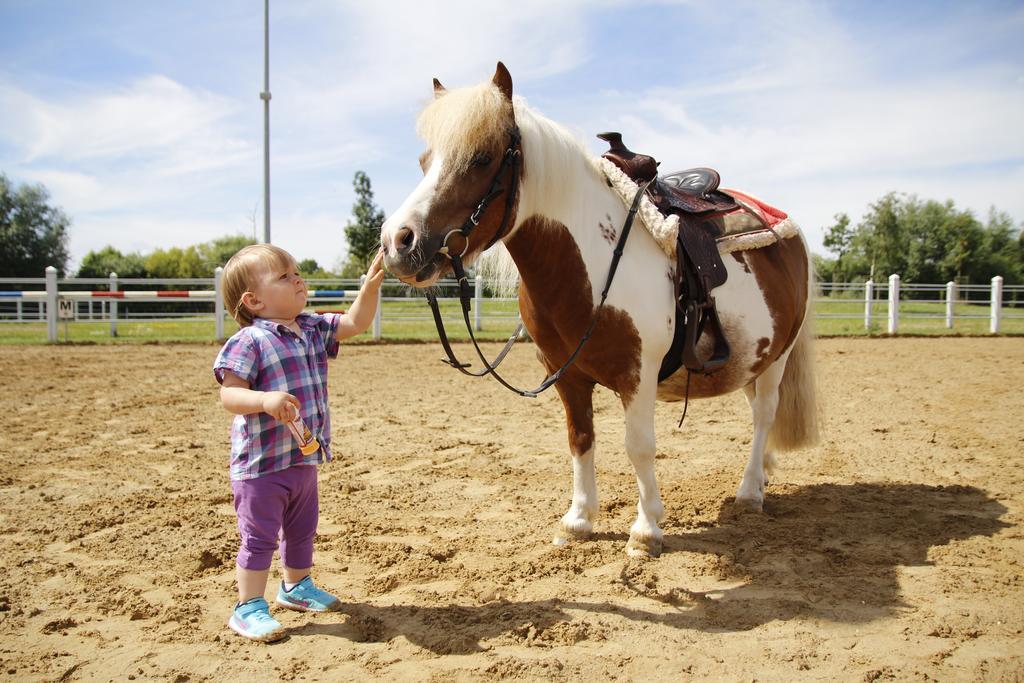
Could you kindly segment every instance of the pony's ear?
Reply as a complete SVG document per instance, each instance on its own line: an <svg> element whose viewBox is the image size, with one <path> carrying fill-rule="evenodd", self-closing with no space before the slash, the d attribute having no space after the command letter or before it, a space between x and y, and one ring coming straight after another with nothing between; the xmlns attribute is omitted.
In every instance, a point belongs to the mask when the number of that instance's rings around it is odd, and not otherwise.
<svg viewBox="0 0 1024 683"><path fill-rule="evenodd" d="M492 79L492 83L497 86L506 98L511 100L513 92L512 78L508 70L502 62L498 60L495 73Z"/></svg>
<svg viewBox="0 0 1024 683"><path fill-rule="evenodd" d="M434 97L437 98L445 94L446 94L447 90L436 77L433 80Z"/></svg>

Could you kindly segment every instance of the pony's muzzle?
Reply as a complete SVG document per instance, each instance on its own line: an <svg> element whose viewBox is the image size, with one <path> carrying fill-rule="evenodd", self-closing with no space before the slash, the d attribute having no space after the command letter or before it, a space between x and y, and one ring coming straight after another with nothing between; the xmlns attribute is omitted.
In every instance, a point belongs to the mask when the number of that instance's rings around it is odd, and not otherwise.
<svg viewBox="0 0 1024 683"><path fill-rule="evenodd" d="M392 239L392 250L398 258L404 258L414 250L417 239L415 232L407 226L402 226L394 235Z"/></svg>
<svg viewBox="0 0 1024 683"><path fill-rule="evenodd" d="M417 248L419 241L416 231L406 225L391 233L382 237L385 255L384 262L388 270L400 278L413 276L423 264L420 260Z"/></svg>
<svg viewBox="0 0 1024 683"><path fill-rule="evenodd" d="M426 286L432 283L440 267L438 262L441 239L429 234L423 234L404 224L391 235L385 237L381 240L385 247L384 264L388 270L404 282L417 287Z"/></svg>

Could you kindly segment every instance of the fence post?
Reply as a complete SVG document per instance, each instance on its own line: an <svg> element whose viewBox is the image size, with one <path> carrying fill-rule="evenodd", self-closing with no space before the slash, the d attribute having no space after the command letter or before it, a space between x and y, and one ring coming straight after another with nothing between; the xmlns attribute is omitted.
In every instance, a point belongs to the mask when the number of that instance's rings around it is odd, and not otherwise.
<svg viewBox="0 0 1024 683"><path fill-rule="evenodd" d="M223 267L217 266L214 271L215 310L215 331L216 339L220 340L224 339L224 306L222 292L222 287Z"/></svg>
<svg viewBox="0 0 1024 683"><path fill-rule="evenodd" d="M374 316L372 331L373 338L376 340L380 340L382 335L382 312L383 296L379 289L378 291L378 296L376 308Z"/></svg>
<svg viewBox="0 0 1024 683"><path fill-rule="evenodd" d="M23 308L22 301L20 298L16 300L16 310L17 318L16 318L18 322L22 322L23 318Z"/></svg>
<svg viewBox="0 0 1024 683"><path fill-rule="evenodd" d="M482 326L481 312L483 293L483 279L481 275L476 275L475 280L474 305L474 327L475 331L482 331Z"/></svg>
<svg viewBox="0 0 1024 683"><path fill-rule="evenodd" d="M117 326L118 306L116 298L109 298L110 337L117 337ZM114 272L109 273L109 291L114 292L118 291L118 275Z"/></svg>
<svg viewBox="0 0 1024 683"><path fill-rule="evenodd" d="M994 276L991 281L991 299L990 322L990 333L995 334L999 333L1002 314L1003 276Z"/></svg>
<svg viewBox="0 0 1024 683"><path fill-rule="evenodd" d="M45 270L46 292L46 312L48 341L52 343L57 341L58 293L57 286L57 268L48 265Z"/></svg>
<svg viewBox="0 0 1024 683"><path fill-rule="evenodd" d="M953 329L954 325L954 306L958 295L957 292L957 285L953 280L946 283L946 320L945 325L947 329Z"/></svg>
<svg viewBox="0 0 1024 683"><path fill-rule="evenodd" d="M888 333L892 335L897 334L899 325L899 307L900 285L900 276L896 273L889 276L888 305Z"/></svg>
<svg viewBox="0 0 1024 683"><path fill-rule="evenodd" d="M865 298L864 321L865 330L870 330L871 324L873 304L874 294L874 283L870 278L865 284Z"/></svg>

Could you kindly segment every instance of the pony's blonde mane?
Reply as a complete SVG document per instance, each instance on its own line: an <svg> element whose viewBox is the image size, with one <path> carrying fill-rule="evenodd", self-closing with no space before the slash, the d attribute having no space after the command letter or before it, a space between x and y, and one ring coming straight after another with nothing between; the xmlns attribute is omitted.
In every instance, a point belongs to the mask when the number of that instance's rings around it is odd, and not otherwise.
<svg viewBox="0 0 1024 683"><path fill-rule="evenodd" d="M491 82L476 86L447 91L432 101L421 113L417 121L417 132L424 140L434 155L442 157L451 169L466 169L475 153L482 150L487 150L507 142L508 125L512 118L513 106Z"/></svg>
<svg viewBox="0 0 1024 683"><path fill-rule="evenodd" d="M564 215L572 209L569 203L580 200L574 192L553 192L552 188L565 187L567 181L583 173L596 173L588 152L580 141L567 129L535 112L518 96L510 103L493 83L487 82L480 85L447 91L428 105L417 119L417 131L434 154L441 156L451 168L465 168L478 150L502 148L508 141L508 126L513 114L523 140L524 162L518 217L518 222L533 215ZM519 272L504 245L500 242L476 259L475 271L493 282L496 295L506 297L515 296L518 288Z"/></svg>

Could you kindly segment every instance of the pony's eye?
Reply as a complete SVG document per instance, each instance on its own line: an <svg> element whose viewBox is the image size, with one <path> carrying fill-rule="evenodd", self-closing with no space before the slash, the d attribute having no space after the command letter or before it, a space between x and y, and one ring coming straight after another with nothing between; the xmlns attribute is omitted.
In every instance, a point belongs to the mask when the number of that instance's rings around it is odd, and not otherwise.
<svg viewBox="0 0 1024 683"><path fill-rule="evenodd" d="M492 160L491 154L484 152L477 152L473 157L471 161L471 165L475 167L479 167L486 166L490 164Z"/></svg>

